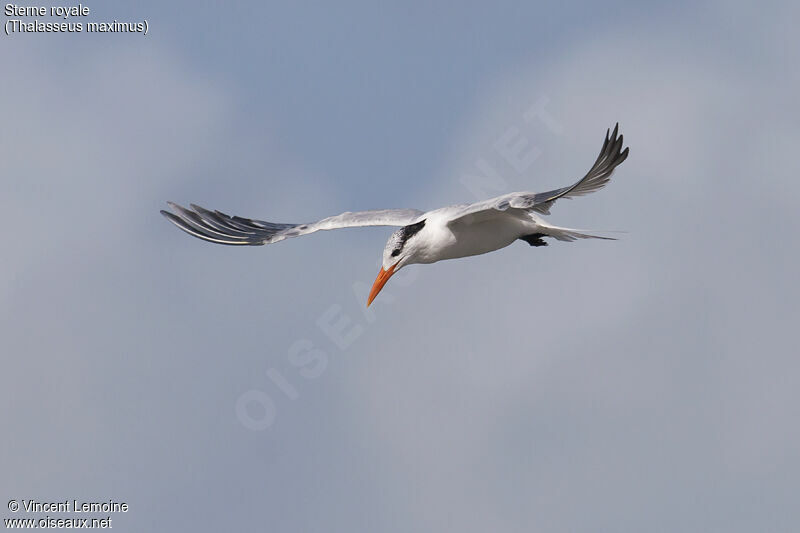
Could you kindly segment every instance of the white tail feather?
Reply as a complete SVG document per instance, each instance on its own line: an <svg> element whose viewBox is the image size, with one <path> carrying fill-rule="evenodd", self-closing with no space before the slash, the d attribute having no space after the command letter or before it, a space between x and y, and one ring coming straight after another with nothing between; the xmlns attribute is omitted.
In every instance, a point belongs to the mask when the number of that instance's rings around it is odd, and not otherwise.
<svg viewBox="0 0 800 533"><path fill-rule="evenodd" d="M569 228L547 225L540 225L540 232L547 236L552 237L560 241L571 242L580 239L591 239L616 240L616 238L593 234L595 230L588 230Z"/></svg>

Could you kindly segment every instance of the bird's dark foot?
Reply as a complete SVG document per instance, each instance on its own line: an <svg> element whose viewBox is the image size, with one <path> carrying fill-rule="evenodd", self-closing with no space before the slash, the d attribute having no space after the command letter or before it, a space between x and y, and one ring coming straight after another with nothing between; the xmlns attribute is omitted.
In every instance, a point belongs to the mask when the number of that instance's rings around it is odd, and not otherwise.
<svg viewBox="0 0 800 533"><path fill-rule="evenodd" d="M520 237L519 239L525 241L531 246L539 247L540 246L546 246L549 244L542 240L542 237L545 237L547 235L540 233L536 233Z"/></svg>

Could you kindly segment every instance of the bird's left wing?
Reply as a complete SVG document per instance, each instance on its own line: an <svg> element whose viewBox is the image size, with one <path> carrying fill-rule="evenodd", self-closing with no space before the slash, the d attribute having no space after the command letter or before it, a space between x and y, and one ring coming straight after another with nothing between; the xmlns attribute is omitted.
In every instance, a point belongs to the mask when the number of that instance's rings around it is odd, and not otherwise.
<svg viewBox="0 0 800 533"><path fill-rule="evenodd" d="M353 227L376 226L404 226L416 222L424 212L413 209L390 209L355 212L347 212L311 223L299 224L274 223L228 215L217 211L212 211L190 203L190 210L174 203L167 202L173 212L161 210L161 214L182 230L194 236L207 241L230 245L261 245L274 243L289 238L313 233L317 231Z"/></svg>

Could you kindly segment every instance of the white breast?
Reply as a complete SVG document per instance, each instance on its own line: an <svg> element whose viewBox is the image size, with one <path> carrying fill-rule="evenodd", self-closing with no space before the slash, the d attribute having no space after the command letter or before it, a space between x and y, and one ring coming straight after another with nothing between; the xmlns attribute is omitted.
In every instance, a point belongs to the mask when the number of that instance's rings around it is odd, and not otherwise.
<svg viewBox="0 0 800 533"><path fill-rule="evenodd" d="M422 263L432 263L437 261L483 254L506 247L522 236L536 232L537 225L530 216L520 217L513 214L498 212L495 216L467 218L450 224L451 219L444 214L440 216L430 216L423 231L419 236L425 239L425 252L420 257Z"/></svg>

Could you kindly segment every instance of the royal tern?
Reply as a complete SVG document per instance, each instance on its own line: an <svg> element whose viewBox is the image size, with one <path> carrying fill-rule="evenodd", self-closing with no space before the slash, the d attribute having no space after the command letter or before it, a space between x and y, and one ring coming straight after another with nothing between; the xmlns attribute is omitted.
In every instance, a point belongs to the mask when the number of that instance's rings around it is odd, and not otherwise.
<svg viewBox="0 0 800 533"><path fill-rule="evenodd" d="M596 191L606 184L615 168L627 158L628 148L622 150L623 136L618 134L618 123L612 132L608 131L602 148L594 164L584 177L570 186L541 193L515 192L472 204L453 205L425 212L414 209L388 209L344 213L314 222L299 224L274 223L228 215L190 204L191 210L168 201L173 212L160 211L165 217L185 232L204 240L226 245L265 245L323 230L370 226L402 226L389 237L383 252L382 266L368 297L368 307L391 276L406 265L434 263L438 261L482 254L503 248L520 239L532 246L546 246L545 237L568 242L584 238L612 239L578 230L551 225L538 215L549 215L549 209L557 199L579 196Z"/></svg>

